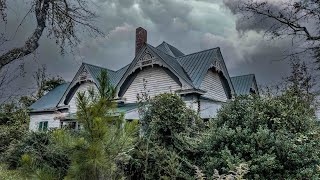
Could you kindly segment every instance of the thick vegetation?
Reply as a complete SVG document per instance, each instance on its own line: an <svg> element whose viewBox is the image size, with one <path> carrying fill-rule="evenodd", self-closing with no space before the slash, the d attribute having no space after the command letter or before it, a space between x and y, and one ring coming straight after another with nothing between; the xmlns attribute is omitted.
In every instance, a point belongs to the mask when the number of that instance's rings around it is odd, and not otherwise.
<svg viewBox="0 0 320 180"><path fill-rule="evenodd" d="M288 80L288 86L282 91L276 95L248 96L237 97L223 106L219 111L217 117L207 122L203 122L193 110L189 109L179 96L174 94L162 94L142 102L140 108L141 115L140 132L138 122L125 122L121 114L116 114L116 105L113 101L114 90L108 82L107 74L103 72L99 78L100 84L97 93L93 89L78 94L78 106L77 119L82 125L79 131L71 131L67 129L54 130L43 132L28 132L26 123L28 117L26 111L18 108L14 111L8 111L8 108L2 107L1 121L3 130L9 129L13 131L4 131L13 141L2 135L1 168L0 178L5 177L9 179L136 179L281 179L319 179L319 129L314 116L314 97L309 92L309 78L305 79L306 74L298 68Z"/></svg>

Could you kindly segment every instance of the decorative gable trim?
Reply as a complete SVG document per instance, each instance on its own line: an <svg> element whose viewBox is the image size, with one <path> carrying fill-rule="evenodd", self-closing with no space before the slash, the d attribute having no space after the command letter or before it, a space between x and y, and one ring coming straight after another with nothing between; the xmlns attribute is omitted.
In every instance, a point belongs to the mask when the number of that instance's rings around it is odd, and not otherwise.
<svg viewBox="0 0 320 180"><path fill-rule="evenodd" d="M119 82L116 88L117 96L119 95L120 89L123 85L127 78L131 75L138 69L142 70L143 67L158 65L162 67L164 67L171 71L179 80L182 85L182 88L189 88L193 85L189 85L175 70L162 59L162 57L148 47L146 45L139 53L132 62L127 70L124 75Z"/></svg>
<svg viewBox="0 0 320 180"><path fill-rule="evenodd" d="M77 84L82 84L80 83L91 81L89 82L94 82L96 84L94 80L94 79L84 63L82 63L82 64L71 82L68 87L59 101L57 105L57 107L60 106L65 106L65 100L68 94L70 94L69 91L71 90L78 89L73 87L77 86Z"/></svg>

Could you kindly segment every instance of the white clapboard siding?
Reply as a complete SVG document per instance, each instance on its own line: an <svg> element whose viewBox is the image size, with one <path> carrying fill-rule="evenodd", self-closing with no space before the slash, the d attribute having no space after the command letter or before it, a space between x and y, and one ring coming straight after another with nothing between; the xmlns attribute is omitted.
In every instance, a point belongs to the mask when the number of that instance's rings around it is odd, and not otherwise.
<svg viewBox="0 0 320 180"><path fill-rule="evenodd" d="M200 103L200 110L199 114L201 118L206 119L215 118L219 109L221 108L222 104L220 103L204 100L201 100Z"/></svg>
<svg viewBox="0 0 320 180"><path fill-rule="evenodd" d="M204 96L212 99L224 102L228 101L227 100L226 92L225 91L222 84L221 79L218 74L219 73L214 72L211 70L209 70L205 76L205 77L201 84L200 89L207 91L207 92Z"/></svg>
<svg viewBox="0 0 320 180"><path fill-rule="evenodd" d="M68 104L69 106L69 113L76 113L77 111L77 93L80 92L88 91L89 88L93 87L97 93L97 89L96 85L92 82L84 82L86 83L82 83L73 95L73 96Z"/></svg>
<svg viewBox="0 0 320 180"><path fill-rule="evenodd" d="M132 103L137 102L137 94L145 91L144 86L144 80L145 78L147 94L151 97L155 97L154 96L162 93L171 92L181 89L181 86L170 77L165 71L162 67L147 67L142 70L136 77L131 84L123 96L127 103Z"/></svg>
<svg viewBox="0 0 320 180"><path fill-rule="evenodd" d="M48 121L48 129L56 128L60 128L60 120L55 120L54 117L58 114L56 114L52 112L47 112L49 113L37 114L32 114L30 117L29 130L34 131L38 131L39 123L42 121Z"/></svg>

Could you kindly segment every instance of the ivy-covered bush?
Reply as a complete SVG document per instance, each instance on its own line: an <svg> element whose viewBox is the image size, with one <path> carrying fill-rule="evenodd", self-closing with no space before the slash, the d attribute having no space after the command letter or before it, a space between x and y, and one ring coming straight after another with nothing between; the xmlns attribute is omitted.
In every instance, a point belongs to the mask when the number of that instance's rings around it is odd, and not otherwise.
<svg viewBox="0 0 320 180"><path fill-rule="evenodd" d="M233 101L227 104L220 110L216 119L212 120L211 127L203 138L202 148L204 153L202 157L203 165L206 174L212 174L213 169L217 169L224 173L226 173L236 165L242 163L248 163L250 171L247 175L248 179L319 179L318 166L320 162L319 155L319 133L318 128L315 124L314 111L308 102L302 96L298 96L290 91L288 91L279 96L271 97L256 97L250 96L237 98Z"/></svg>
<svg viewBox="0 0 320 180"><path fill-rule="evenodd" d="M195 179L195 170L192 160L197 152L196 148L198 144L196 140L199 135L201 121L195 113L195 112L187 108L185 104L180 97L174 94L162 94L151 99L149 104L146 105L146 110L141 120L146 126L145 131L134 149L128 154L127 161L120 164L123 168L128 178L135 179Z"/></svg>

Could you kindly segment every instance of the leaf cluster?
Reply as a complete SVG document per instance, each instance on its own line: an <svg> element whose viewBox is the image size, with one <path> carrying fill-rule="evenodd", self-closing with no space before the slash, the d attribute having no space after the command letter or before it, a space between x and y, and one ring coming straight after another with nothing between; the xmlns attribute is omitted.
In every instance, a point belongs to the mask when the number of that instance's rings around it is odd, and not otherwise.
<svg viewBox="0 0 320 180"><path fill-rule="evenodd" d="M248 163L250 171L246 176L250 179L276 179L283 178L288 179L319 178L319 173L316 166L320 163L319 154L319 142L318 130L314 116L314 111L308 102L288 91L280 96L272 97L255 97L251 96L245 97L239 97L227 104L220 110L216 119L212 121L211 126L203 140L203 144L204 154L202 159L205 171L211 173L213 169L218 169L225 174L236 165L240 163Z"/></svg>

